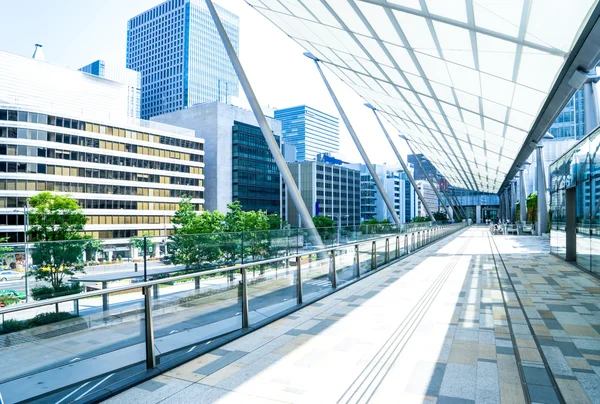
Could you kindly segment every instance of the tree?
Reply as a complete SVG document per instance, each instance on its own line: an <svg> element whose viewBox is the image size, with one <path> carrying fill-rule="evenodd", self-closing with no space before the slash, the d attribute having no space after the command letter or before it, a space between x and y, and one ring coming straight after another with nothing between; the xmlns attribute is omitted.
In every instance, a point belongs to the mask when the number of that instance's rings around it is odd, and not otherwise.
<svg viewBox="0 0 600 404"><path fill-rule="evenodd" d="M148 233L143 233L141 236L135 237L131 239L132 246L136 248L140 251L145 255L154 256L156 243L152 239L153 236ZM146 239L146 252L144 252L144 236Z"/></svg>
<svg viewBox="0 0 600 404"><path fill-rule="evenodd" d="M272 230L277 230L286 228L289 224L284 220L277 214L273 213L274 214L268 214L267 217L269 224L269 228Z"/></svg>
<svg viewBox="0 0 600 404"><path fill-rule="evenodd" d="M317 230L321 237L322 241L328 241L333 240L336 232L335 227L334 229L335 221L329 217L323 216L314 216L312 219L315 226Z"/></svg>
<svg viewBox="0 0 600 404"><path fill-rule="evenodd" d="M411 221L411 222L415 223L428 222L432 220L428 217L420 216L415 216Z"/></svg>
<svg viewBox="0 0 600 404"><path fill-rule="evenodd" d="M448 219L446 213L437 211L439 212L434 212L433 215L436 221L447 221Z"/></svg>
<svg viewBox="0 0 600 404"><path fill-rule="evenodd" d="M184 264L189 269L202 267L206 263L214 263L220 258L221 254L220 246L218 242L218 238L215 234L223 231L223 227L224 215L217 211L200 213L196 212L190 198L185 197L180 201L179 208L171 222L174 224L174 234L169 236L171 249L172 261L177 264Z"/></svg>
<svg viewBox="0 0 600 404"><path fill-rule="evenodd" d="M32 252L33 263L38 265L37 269L32 269L32 275L38 280L49 281L56 292L63 287L64 278L84 271L82 260L83 252L88 244L89 236L82 235L87 220L77 201L68 195L60 195L47 192L42 192L29 199L30 210L29 217L29 223L30 229L27 233L31 241L35 243Z"/></svg>
<svg viewBox="0 0 600 404"><path fill-rule="evenodd" d="M7 237L3 237L5 238L0 238L0 263L2 265L4 265L5 258L7 254L13 251L13 248L9 246L5 246L1 245L3 243L4 243L8 242L9 238Z"/></svg>

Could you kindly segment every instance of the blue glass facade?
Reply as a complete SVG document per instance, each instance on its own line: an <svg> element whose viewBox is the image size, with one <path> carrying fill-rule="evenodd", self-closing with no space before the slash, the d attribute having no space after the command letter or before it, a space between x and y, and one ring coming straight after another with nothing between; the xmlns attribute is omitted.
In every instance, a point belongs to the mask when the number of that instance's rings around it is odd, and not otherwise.
<svg viewBox="0 0 600 404"><path fill-rule="evenodd" d="M282 136L285 144L293 144L296 148L296 161L316 160L319 153L339 152L339 124L337 118L305 105L276 110L274 113L274 118L282 122Z"/></svg>
<svg viewBox="0 0 600 404"><path fill-rule="evenodd" d="M559 115L551 127L548 132L552 134L556 138L571 138L579 140L585 136L585 130L584 97L583 90L578 90L564 108Z"/></svg>
<svg viewBox="0 0 600 404"><path fill-rule="evenodd" d="M142 119L182 109L199 103L217 101L230 103L231 97L238 95L238 81L204 0L169 0L129 20L127 35L127 67L140 72L142 76L141 113ZM232 13L216 5L217 10L234 48L239 53L239 17Z"/></svg>

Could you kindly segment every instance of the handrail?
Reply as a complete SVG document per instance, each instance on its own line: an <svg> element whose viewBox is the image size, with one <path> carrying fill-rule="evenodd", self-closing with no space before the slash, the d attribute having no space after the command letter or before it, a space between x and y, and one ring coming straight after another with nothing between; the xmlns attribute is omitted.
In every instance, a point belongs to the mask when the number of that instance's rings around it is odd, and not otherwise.
<svg viewBox="0 0 600 404"><path fill-rule="evenodd" d="M56 304L82 299L106 295L134 289L139 289L163 283L167 281L175 281L224 272L238 271L242 269L262 265L288 260L293 260L299 257L333 251L340 248L353 247L360 244L388 238L396 235L405 234L409 232L404 233L391 233L381 237L374 237L348 243L335 245L324 249L307 251L270 259L241 264L232 266L194 272L187 274L141 282L131 285L99 290L95 291L69 295L11 306L0 309L0 315ZM433 226L428 229L445 227L460 223L451 223L440 226Z"/></svg>

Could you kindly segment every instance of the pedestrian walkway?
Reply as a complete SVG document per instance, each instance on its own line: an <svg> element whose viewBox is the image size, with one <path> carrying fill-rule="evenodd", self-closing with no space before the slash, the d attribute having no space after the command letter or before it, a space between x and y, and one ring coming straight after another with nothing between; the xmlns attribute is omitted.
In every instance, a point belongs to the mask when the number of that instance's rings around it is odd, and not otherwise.
<svg viewBox="0 0 600 404"><path fill-rule="evenodd" d="M486 227L471 227L422 250L371 276L271 324L110 399L109 403L299 402L322 403L395 402L400 403L600 403L600 281L549 254L547 239L537 237L491 236Z"/></svg>

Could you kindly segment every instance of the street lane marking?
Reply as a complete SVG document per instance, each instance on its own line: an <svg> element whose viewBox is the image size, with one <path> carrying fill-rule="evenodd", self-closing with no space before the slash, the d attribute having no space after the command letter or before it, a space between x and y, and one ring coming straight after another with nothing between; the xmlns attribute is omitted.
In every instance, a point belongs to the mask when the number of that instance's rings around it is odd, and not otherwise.
<svg viewBox="0 0 600 404"><path fill-rule="evenodd" d="M89 384L89 381L85 383L81 385L81 386L74 390L66 396L61 399L61 400L56 402L56 404L59 404L84 387L88 384Z"/></svg>
<svg viewBox="0 0 600 404"><path fill-rule="evenodd" d="M78 357L75 358L69 361L71 363L75 361L82 359Z"/></svg>
<svg viewBox="0 0 600 404"><path fill-rule="evenodd" d="M178 332L178 330L173 330L168 334L170 335Z"/></svg>
<svg viewBox="0 0 600 404"><path fill-rule="evenodd" d="M194 346L188 350L187 353L191 352L197 347L195 346Z"/></svg>
<svg viewBox="0 0 600 404"><path fill-rule="evenodd" d="M75 399L75 401L80 399L86 395L109 378L115 374L113 373L106 377L96 384L89 389L85 392Z"/></svg>

